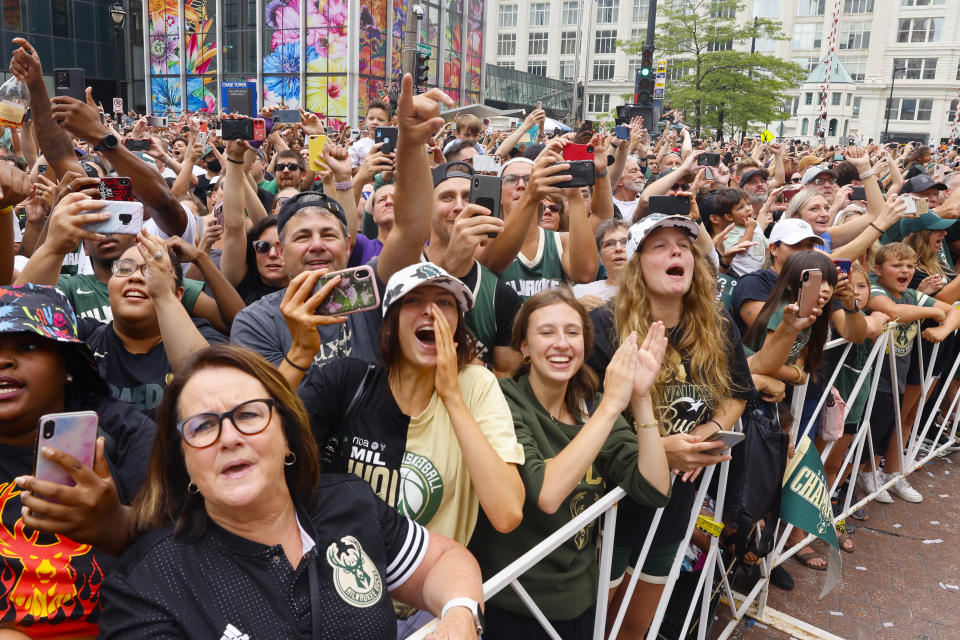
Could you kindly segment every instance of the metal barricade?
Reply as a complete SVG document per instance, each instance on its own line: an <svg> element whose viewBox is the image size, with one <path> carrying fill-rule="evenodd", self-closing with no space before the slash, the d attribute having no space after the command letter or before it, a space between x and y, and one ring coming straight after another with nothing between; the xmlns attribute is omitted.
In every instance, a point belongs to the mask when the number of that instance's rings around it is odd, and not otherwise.
<svg viewBox="0 0 960 640"><path fill-rule="evenodd" d="M879 367L885 350L890 364L895 416L895 436L901 456L901 472L878 486L877 490L852 504L853 491L848 491L841 513L834 518L835 524L874 499L881 490L891 486L946 449L949 443L934 447L918 459L923 439L928 437L939 408L946 396L949 385L944 384L926 421L920 425L925 399L939 377L934 370L940 344L935 344L923 377L918 409L908 440L904 443L901 430L900 395L897 388L896 361L891 348L894 332L887 330L874 344L862 370L877 369L871 383L862 423L853 439L830 490L831 496L845 479L849 465L856 465L866 446L870 455L870 472L876 474L875 451L870 430L870 417L880 380ZM600 549L600 568L593 637L602 640L605 636L609 579L618 501L627 494L617 487L484 583L484 597L488 599L507 587L512 588L551 637L561 639L518 580L524 573L592 521L604 516ZM711 536L706 558L680 632L680 637L685 637L695 614L702 621L708 621L710 602L714 594L714 578L719 571L721 586L728 600L732 619L716 638L727 639L750 608L755 607L757 616L763 615L769 588L770 572L815 538L809 534L799 543L785 550L793 526L783 522L783 528L774 545L774 549L761 563L761 578L746 596L734 593L728 578L729 569L721 557L718 537ZM679 546L647 637L656 639L672 593L679 577L683 559L717 465L704 471L684 537ZM810 433L852 348L848 340L838 339L825 344L825 350L840 348L845 350L835 367L805 431ZM615 617L608 638L616 638L641 572L635 571L631 577L623 602ZM714 519L721 523L730 462L719 464L720 479ZM636 566L643 566L660 523L663 509L658 509L643 543ZM797 437L806 389L804 385L795 389L793 404L796 416L792 436ZM948 433L951 441L956 435L960 412L951 420L944 420L934 438ZM849 395L844 416L845 420L866 380L862 374ZM409 640L421 640L436 626L434 621L411 636ZM945 378L951 380L960 365L960 357L951 364ZM953 416L957 410L959 395L951 400L946 415ZM836 442L829 442L820 455L825 462ZM707 624L698 624L697 639L705 640ZM850 478L851 488L857 479L855 467ZM914 348L921 349L919 333Z"/></svg>

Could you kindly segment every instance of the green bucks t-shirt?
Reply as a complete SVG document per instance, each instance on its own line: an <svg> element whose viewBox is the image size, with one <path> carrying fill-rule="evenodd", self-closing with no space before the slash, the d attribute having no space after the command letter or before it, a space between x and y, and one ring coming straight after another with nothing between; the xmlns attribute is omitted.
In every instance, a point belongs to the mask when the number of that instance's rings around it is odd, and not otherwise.
<svg viewBox="0 0 960 640"><path fill-rule="evenodd" d="M58 280L57 286L66 296L73 307L77 316L93 318L101 322L110 322L113 318L109 300L108 287L107 283L101 282L92 274L61 275ZM185 278L183 279L184 292L182 302L187 311L192 313L195 303L203 287L203 282Z"/></svg>
<svg viewBox="0 0 960 640"><path fill-rule="evenodd" d="M871 297L882 296L890 299L897 304L913 305L925 307L932 307L936 305L936 300L914 289L907 288L901 297L897 297L891 292L874 282L871 287ZM898 357L910 355L918 330L917 322L909 322L895 325L894 330L894 355Z"/></svg>
<svg viewBox="0 0 960 640"><path fill-rule="evenodd" d="M539 233L539 240L537 252L533 259L527 259L521 252L499 276L500 280L513 288L524 301L528 298L542 291L559 287L566 279L562 264L562 247L559 234L540 228Z"/></svg>

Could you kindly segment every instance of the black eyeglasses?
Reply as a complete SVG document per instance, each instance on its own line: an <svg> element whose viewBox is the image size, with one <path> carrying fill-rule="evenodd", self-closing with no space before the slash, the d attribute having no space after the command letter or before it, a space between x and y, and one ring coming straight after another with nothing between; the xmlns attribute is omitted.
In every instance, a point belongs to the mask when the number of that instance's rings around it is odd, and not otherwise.
<svg viewBox="0 0 960 640"><path fill-rule="evenodd" d="M276 171L279 172L285 170L292 172L300 170L300 165L295 163L277 163L275 166Z"/></svg>
<svg viewBox="0 0 960 640"><path fill-rule="evenodd" d="M231 410L223 413L209 412L201 413L187 418L177 423L176 429L186 444L195 448L205 448L214 444L220 438L223 420L229 418L236 429L246 435L254 435L263 431L269 424L274 404L274 399L255 399L247 401L236 406Z"/></svg>
<svg viewBox="0 0 960 640"><path fill-rule="evenodd" d="M254 251L258 254L267 254L270 252L271 248L280 244L277 242L272 243L264 240L259 240L257 241L253 241L252 244Z"/></svg>
<svg viewBox="0 0 960 640"><path fill-rule="evenodd" d="M530 175L522 175L510 174L502 177L502 181L505 186L512 187L518 185L521 180L528 185L530 181Z"/></svg>

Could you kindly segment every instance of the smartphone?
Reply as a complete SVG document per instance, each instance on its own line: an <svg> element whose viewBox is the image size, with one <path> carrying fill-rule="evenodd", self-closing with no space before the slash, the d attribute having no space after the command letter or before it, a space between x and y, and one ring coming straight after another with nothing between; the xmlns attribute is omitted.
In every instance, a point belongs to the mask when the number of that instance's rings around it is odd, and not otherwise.
<svg viewBox="0 0 960 640"><path fill-rule="evenodd" d="M139 152L148 151L150 147L150 139L140 139L128 138L124 140L124 146L129 150L133 152Z"/></svg>
<svg viewBox="0 0 960 640"><path fill-rule="evenodd" d="M724 446L721 448L714 449L714 451L718 450L727 450L744 441L746 434L742 432L722 431L718 431L707 438L706 442L721 442Z"/></svg>
<svg viewBox="0 0 960 640"><path fill-rule="evenodd" d="M328 140L327 135L323 134L308 136L309 168L312 171L318 171L325 170L326 166L322 159L322 151Z"/></svg>
<svg viewBox="0 0 960 640"><path fill-rule="evenodd" d="M624 140L630 140L630 127L626 125L617 125L615 129L615 135L617 139Z"/></svg>
<svg viewBox="0 0 960 640"><path fill-rule="evenodd" d="M834 154L833 160L836 162L840 162L845 160L844 156L841 154L838 153Z"/></svg>
<svg viewBox="0 0 960 640"><path fill-rule="evenodd" d="M797 187L784 190L781 194L782 199L783 203L789 203L797 193L802 190L802 186L797 186Z"/></svg>
<svg viewBox="0 0 960 640"><path fill-rule="evenodd" d="M162 128L168 126L168 118L161 116L156 116L148 115L146 117L147 125L150 127L157 127Z"/></svg>
<svg viewBox="0 0 960 640"><path fill-rule="evenodd" d="M377 127L375 130L375 143L382 143L380 150L381 153L390 153L396 150L396 146L398 134L398 129L394 127Z"/></svg>
<svg viewBox="0 0 960 640"><path fill-rule="evenodd" d="M54 83L56 96L68 96L81 101L85 101L86 97L85 92L85 71L81 68L61 68L59 69L54 69Z"/></svg>
<svg viewBox="0 0 960 640"><path fill-rule="evenodd" d="M594 149L593 145L587 144L581 144L571 143L563 146L562 156L565 161L593 161L594 157Z"/></svg>
<svg viewBox="0 0 960 640"><path fill-rule="evenodd" d="M105 115L104 112L100 111L99 114L100 121L102 125L105 125L106 123Z"/></svg>
<svg viewBox="0 0 960 640"><path fill-rule="evenodd" d="M130 178L126 177L103 177L98 184L101 199L106 200L131 202L136 201L132 191L132 183Z"/></svg>
<svg viewBox="0 0 960 640"><path fill-rule="evenodd" d="M797 304L799 308L797 314L798 318L806 318L812 315L814 309L817 305L822 277L822 273L820 269L807 269L802 271L801 276L801 281Z"/></svg>
<svg viewBox="0 0 960 640"><path fill-rule="evenodd" d="M300 123L302 117L298 109L283 109L274 111L272 118L275 123L280 124L291 124Z"/></svg>
<svg viewBox="0 0 960 640"><path fill-rule="evenodd" d="M209 137L209 133L206 131L199 131L196 135L196 143L202 147L206 147ZM205 155L210 151L206 151Z"/></svg>
<svg viewBox="0 0 960 640"><path fill-rule="evenodd" d="M214 219L214 222L222 227L224 223L223 204L222 202L215 204L212 214Z"/></svg>
<svg viewBox="0 0 960 640"><path fill-rule="evenodd" d="M266 136L265 120L261 118L252 118L253 128L253 134L252 141L261 142L265 140Z"/></svg>
<svg viewBox="0 0 960 640"><path fill-rule="evenodd" d="M900 199L906 206L904 213L907 214L915 214L919 211L916 203L917 199L912 196L901 196Z"/></svg>
<svg viewBox="0 0 960 640"><path fill-rule="evenodd" d="M112 216L107 220L83 225L84 229L104 234L115 234L136 235L141 231L143 224L143 204L138 201L127 201L105 200L102 212L108 212Z"/></svg>
<svg viewBox="0 0 960 640"><path fill-rule="evenodd" d="M499 173L502 163L500 156L485 154L482 155L477 155L473 157L473 169L477 172L490 172Z"/></svg>
<svg viewBox="0 0 960 640"><path fill-rule="evenodd" d="M722 156L717 153L703 153L698 158L698 166L716 167L719 166Z"/></svg>
<svg viewBox="0 0 960 640"><path fill-rule="evenodd" d="M849 199L852 201L866 201L866 197L865 188L861 186L854 186Z"/></svg>
<svg viewBox="0 0 960 640"><path fill-rule="evenodd" d="M222 140L254 140L254 123L252 119L246 118L239 118L237 119L225 119L221 122L222 132Z"/></svg>
<svg viewBox="0 0 960 640"><path fill-rule="evenodd" d="M500 205L502 184L502 179L496 176L474 175L471 180L470 203L477 204L489 210L489 215L502 219L502 213L500 209ZM488 233L488 237L495 238L497 233ZM475 156L474 160L480 156Z"/></svg>
<svg viewBox="0 0 960 640"><path fill-rule="evenodd" d="M329 316L344 315L379 308L380 304L379 292L373 270L370 266L365 265L355 268L329 273L321 277L312 291L311 295L337 275L341 276L341 281L320 304L316 310L316 314Z"/></svg>
<svg viewBox="0 0 960 640"><path fill-rule="evenodd" d="M833 263L842 271L849 276L850 271L852 263L852 261L847 259L833 259Z"/></svg>
<svg viewBox="0 0 960 640"><path fill-rule="evenodd" d="M198 132L200 132L206 134L209 132L207 120L200 120L198 123Z"/></svg>
<svg viewBox="0 0 960 640"><path fill-rule="evenodd" d="M593 160L580 160L576 161L565 161L564 163L569 164L569 169L563 173L572 177L569 181L555 184L554 186L561 188L567 188L589 186L595 184L595 166ZM554 166L562 163L554 163L546 166Z"/></svg>
<svg viewBox="0 0 960 640"><path fill-rule="evenodd" d="M39 479L71 487L76 484L71 475L56 463L40 455L41 448L47 445L70 455L86 466L92 468L94 459L98 425L98 415L94 410L45 414L40 417L34 476Z"/></svg>
<svg viewBox="0 0 960 640"><path fill-rule="evenodd" d="M656 213L670 215L676 215L689 216L690 212L690 202L689 198L681 196L650 196L649 201L649 213Z"/></svg>

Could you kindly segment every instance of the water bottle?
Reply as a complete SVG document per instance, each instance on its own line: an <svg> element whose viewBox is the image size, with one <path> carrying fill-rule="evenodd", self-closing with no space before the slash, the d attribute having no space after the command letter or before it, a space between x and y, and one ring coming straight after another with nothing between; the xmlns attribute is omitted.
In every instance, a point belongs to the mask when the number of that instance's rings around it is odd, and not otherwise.
<svg viewBox="0 0 960 640"><path fill-rule="evenodd" d="M12 76L0 86L0 126L11 128L19 128L22 124L29 101L29 95L24 86L15 76Z"/></svg>

